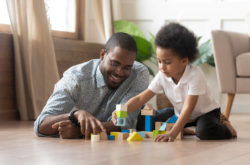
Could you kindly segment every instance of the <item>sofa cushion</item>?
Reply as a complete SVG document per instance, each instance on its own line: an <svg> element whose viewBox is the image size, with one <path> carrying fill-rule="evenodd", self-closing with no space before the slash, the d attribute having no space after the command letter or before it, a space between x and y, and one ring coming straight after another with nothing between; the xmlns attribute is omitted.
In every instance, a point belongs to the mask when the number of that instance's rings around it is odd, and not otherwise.
<svg viewBox="0 0 250 165"><path fill-rule="evenodd" d="M243 53L237 56L236 59L236 64L237 76L248 77L250 77L250 52L246 52L248 53Z"/></svg>

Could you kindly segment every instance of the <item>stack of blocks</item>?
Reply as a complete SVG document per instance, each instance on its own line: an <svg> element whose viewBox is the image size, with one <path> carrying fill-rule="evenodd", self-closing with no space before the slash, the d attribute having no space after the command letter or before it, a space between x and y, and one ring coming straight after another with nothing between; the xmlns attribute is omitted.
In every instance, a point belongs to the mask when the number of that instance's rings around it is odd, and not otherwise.
<svg viewBox="0 0 250 165"><path fill-rule="evenodd" d="M144 115L145 117L145 131L147 132L151 132L152 130L152 116L156 115L155 114L155 110L153 108L150 104L146 104L145 106L141 111L141 115Z"/></svg>
<svg viewBox="0 0 250 165"><path fill-rule="evenodd" d="M118 104L117 103L116 108L117 123L116 125L119 126L125 126L126 124L127 111L127 107L126 105Z"/></svg>
<svg viewBox="0 0 250 165"><path fill-rule="evenodd" d="M176 122L177 122L178 118L177 116L173 115L170 119L166 120L168 121L163 123L161 122L156 122L155 125L155 129L157 130L154 130L153 135L153 139L155 135L165 133L171 130ZM183 132L181 131L176 138L177 139L182 139L183 137Z"/></svg>

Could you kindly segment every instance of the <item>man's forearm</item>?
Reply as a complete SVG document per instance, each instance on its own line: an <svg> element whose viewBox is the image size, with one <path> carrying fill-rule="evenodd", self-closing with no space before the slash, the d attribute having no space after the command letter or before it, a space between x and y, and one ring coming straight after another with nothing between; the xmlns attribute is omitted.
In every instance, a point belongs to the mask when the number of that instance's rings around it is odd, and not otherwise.
<svg viewBox="0 0 250 165"><path fill-rule="evenodd" d="M51 116L47 116L42 122L39 126L38 128L38 132L44 135L54 135L58 133L58 130L57 129L53 129L52 126L54 123L59 122L64 120L68 120L68 114L61 114L63 115Z"/></svg>
<svg viewBox="0 0 250 165"><path fill-rule="evenodd" d="M107 132L107 133L112 132L120 132L121 131L121 127L119 126L115 126L112 121L108 122L102 122L103 125Z"/></svg>

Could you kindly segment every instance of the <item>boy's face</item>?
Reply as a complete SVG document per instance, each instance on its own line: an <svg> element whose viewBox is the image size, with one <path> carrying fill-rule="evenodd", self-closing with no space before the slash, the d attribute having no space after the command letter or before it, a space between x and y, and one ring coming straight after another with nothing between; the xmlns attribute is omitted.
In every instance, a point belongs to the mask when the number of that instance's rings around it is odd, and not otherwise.
<svg viewBox="0 0 250 165"><path fill-rule="evenodd" d="M127 79L130 74L134 61L136 57L136 52L130 51L119 47L115 47L112 51L107 54L105 51L106 50L101 50L100 55L101 62L100 65L100 70L103 75L106 82L110 88L117 88L123 81Z"/></svg>
<svg viewBox="0 0 250 165"><path fill-rule="evenodd" d="M188 63L188 58L181 58L171 49L167 49L159 47L156 47L156 53L158 61L159 67L159 69L165 76L170 77L171 77L176 84L177 84L180 79L182 76L185 70L185 68Z"/></svg>

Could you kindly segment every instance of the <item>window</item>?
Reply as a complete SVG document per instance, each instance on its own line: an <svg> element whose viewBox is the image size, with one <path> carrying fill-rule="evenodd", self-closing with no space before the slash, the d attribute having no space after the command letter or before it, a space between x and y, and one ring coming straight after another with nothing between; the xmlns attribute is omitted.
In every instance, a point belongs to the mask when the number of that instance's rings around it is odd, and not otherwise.
<svg viewBox="0 0 250 165"><path fill-rule="evenodd" d="M5 32L10 32L10 22L7 9L6 0L0 0L0 31Z"/></svg>
<svg viewBox="0 0 250 165"><path fill-rule="evenodd" d="M76 39L83 38L81 34L81 30L80 26L83 21L83 1L85 0L44 0L48 18L49 23L52 30L52 35L56 37ZM10 23L7 9L6 0L0 0L0 31L10 31Z"/></svg>

